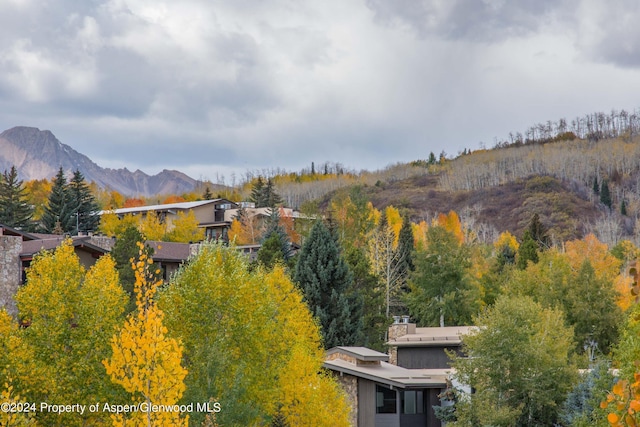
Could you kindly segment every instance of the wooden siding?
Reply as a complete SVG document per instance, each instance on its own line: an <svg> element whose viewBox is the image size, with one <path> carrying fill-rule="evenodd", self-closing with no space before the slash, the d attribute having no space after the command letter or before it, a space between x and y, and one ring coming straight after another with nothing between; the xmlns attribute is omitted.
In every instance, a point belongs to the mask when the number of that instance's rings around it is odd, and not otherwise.
<svg viewBox="0 0 640 427"><path fill-rule="evenodd" d="M376 403L376 397L375 392L376 388L375 383L369 380L361 378L358 378L358 427L369 427L375 425Z"/></svg>

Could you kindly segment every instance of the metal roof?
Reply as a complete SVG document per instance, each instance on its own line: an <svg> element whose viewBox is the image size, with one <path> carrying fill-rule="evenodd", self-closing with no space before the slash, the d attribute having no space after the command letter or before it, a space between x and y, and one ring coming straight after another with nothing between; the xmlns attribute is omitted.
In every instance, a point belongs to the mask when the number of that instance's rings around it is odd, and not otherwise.
<svg viewBox="0 0 640 427"><path fill-rule="evenodd" d="M165 211L174 209L181 210L190 209L209 204L225 202L235 205L235 203L225 199L215 199L211 200L174 203L143 206L127 208L123 208L112 210L104 210L99 212L98 215L109 213L124 214L131 213L155 211Z"/></svg>

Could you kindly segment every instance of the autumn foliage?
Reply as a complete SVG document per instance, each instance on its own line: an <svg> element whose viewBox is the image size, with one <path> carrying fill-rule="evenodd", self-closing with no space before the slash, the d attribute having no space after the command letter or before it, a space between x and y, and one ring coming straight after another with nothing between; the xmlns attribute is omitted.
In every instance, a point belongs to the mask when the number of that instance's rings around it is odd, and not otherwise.
<svg viewBox="0 0 640 427"><path fill-rule="evenodd" d="M167 329L163 324L164 313L155 304L155 296L161 281L156 281L148 268L154 261L146 255L143 246L140 242L138 261L132 266L135 272L136 281L134 287L136 298L136 311L130 314L122 329L111 339L112 356L103 362L107 373L115 384L120 384L131 396L131 400L134 404L147 403L147 411L134 411L129 418L124 414L116 414L112 416L114 425L161 426L187 426L189 417L182 417L178 411L152 411L150 405L174 405L178 402L185 390L184 378L188 372L181 366L182 346L176 339L167 337Z"/></svg>

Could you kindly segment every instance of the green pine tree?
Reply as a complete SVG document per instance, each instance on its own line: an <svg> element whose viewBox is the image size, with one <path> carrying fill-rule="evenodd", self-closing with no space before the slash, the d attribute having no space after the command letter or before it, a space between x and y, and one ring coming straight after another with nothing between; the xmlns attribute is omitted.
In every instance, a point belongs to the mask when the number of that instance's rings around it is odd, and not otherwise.
<svg viewBox="0 0 640 427"><path fill-rule="evenodd" d="M430 152L428 162L429 165L435 165L437 161L436 162L436 157L434 153L432 152Z"/></svg>
<svg viewBox="0 0 640 427"><path fill-rule="evenodd" d="M75 230L76 222L76 208L69 193L67 181L61 166L54 180L49 199L41 220L41 227L45 233L51 233L55 232L69 233Z"/></svg>
<svg viewBox="0 0 640 427"><path fill-rule="evenodd" d="M341 253L335 238L321 221L317 221L314 225L309 236L302 249L295 269L294 280L300 285L307 303L311 311L318 320L323 335L325 348L331 348L337 346L347 346L360 344L362 339L362 313L363 307L361 297L353 291L353 277Z"/></svg>
<svg viewBox="0 0 640 427"><path fill-rule="evenodd" d="M627 209L625 200L624 199L621 201L620 210L621 215L626 216L627 214Z"/></svg>
<svg viewBox="0 0 640 427"><path fill-rule="evenodd" d="M608 181L606 180L605 179L602 183L600 195L600 202L609 208L613 207L612 206L612 202Z"/></svg>
<svg viewBox="0 0 640 427"><path fill-rule="evenodd" d="M249 200L254 203L256 207L262 207L263 197L263 193L265 184L261 176L259 176L254 184L253 184Z"/></svg>
<svg viewBox="0 0 640 427"><path fill-rule="evenodd" d="M205 200L211 200L213 199L213 195L210 190L209 187L210 186L207 186L204 193L203 192L202 199Z"/></svg>
<svg viewBox="0 0 640 427"><path fill-rule="evenodd" d="M23 181L18 179L17 169L13 165L9 171L5 170L0 177L0 223L13 228L25 230L29 230L32 225L33 207L27 201L26 190L23 186Z"/></svg>
<svg viewBox="0 0 640 427"><path fill-rule="evenodd" d="M528 228L530 235L538 247L538 250L543 251L547 249L551 246L551 242L549 237L547 233L547 229L541 221L539 216L536 212L532 217L529 223Z"/></svg>
<svg viewBox="0 0 640 427"><path fill-rule="evenodd" d="M68 190L71 201L71 205L77 207L73 216L77 215L77 230L75 226L71 234L77 234L80 232L88 233L97 230L99 224L100 218L96 213L100 210L95 198L86 182L82 173L77 169L68 185Z"/></svg>
<svg viewBox="0 0 640 427"><path fill-rule="evenodd" d="M414 253L414 238L411 223L408 218L404 218L402 227L399 233L397 250L399 254L397 262L402 266L404 276L408 277L409 273L415 269L413 261Z"/></svg>
<svg viewBox="0 0 640 427"><path fill-rule="evenodd" d="M539 259L537 251L538 247L536 242L531 235L530 230L525 230L522 242L518 249L516 264L516 267L522 270L526 269L528 261L535 263L537 263Z"/></svg>
<svg viewBox="0 0 640 427"><path fill-rule="evenodd" d="M598 181L598 177L596 176L598 175L594 176L593 186L592 186L594 194L599 194L600 192L600 187Z"/></svg>
<svg viewBox="0 0 640 427"><path fill-rule="evenodd" d="M269 244L265 250L269 252L278 250L279 254L264 254L263 259L268 262L265 265L269 267L273 267L276 258L280 259L286 262L292 257L291 243L288 235L280 223L280 213L279 208L270 209L271 213L266 222L266 229L262 238L262 243L263 247L269 240Z"/></svg>
<svg viewBox="0 0 640 427"><path fill-rule="evenodd" d="M384 289L379 277L371 272L372 271L370 262L363 249L353 246L345 251L345 260L351 271L354 279L353 286L353 292L361 296L363 301L363 306L367 308L362 312L363 330L363 336L362 345L382 352L386 351L386 343L385 338L389 323L387 316L385 314L386 309L385 304L385 296Z"/></svg>
<svg viewBox="0 0 640 427"><path fill-rule="evenodd" d="M129 296L129 303L127 309L127 314L136 308L134 288L135 280L135 272L132 268L132 260L137 260L139 257L139 249L136 242L145 242L144 237L135 226L129 226L116 241L110 253L116 264L116 268L119 274L120 284ZM150 257L154 254L153 247L145 246L146 255ZM150 268L150 271L155 270Z"/></svg>
<svg viewBox="0 0 640 427"><path fill-rule="evenodd" d="M263 194L262 198L264 206L269 207L273 209L283 204L283 201L280 195L277 194L275 190L273 181L269 178L264 188Z"/></svg>
<svg viewBox="0 0 640 427"><path fill-rule="evenodd" d="M284 263L284 258L282 248L282 243L279 235L277 232L273 232L264 240L257 254L257 262L269 269L271 269L277 264Z"/></svg>

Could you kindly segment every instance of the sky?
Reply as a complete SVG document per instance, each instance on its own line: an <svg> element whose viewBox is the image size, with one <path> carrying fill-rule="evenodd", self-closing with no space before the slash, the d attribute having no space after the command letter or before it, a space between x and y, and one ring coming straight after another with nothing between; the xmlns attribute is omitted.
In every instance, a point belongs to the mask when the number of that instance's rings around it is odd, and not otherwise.
<svg viewBox="0 0 640 427"><path fill-rule="evenodd" d="M455 155L465 149L478 149L537 123L623 109L631 112L640 106L640 2L633 0L314 0L0 0L0 131L19 125L51 130L58 139L104 167L138 169L153 175L163 169L177 169L197 179L237 179L247 172L278 168L295 171L328 161L356 170L376 170L395 163L428 158L430 152Z"/></svg>

